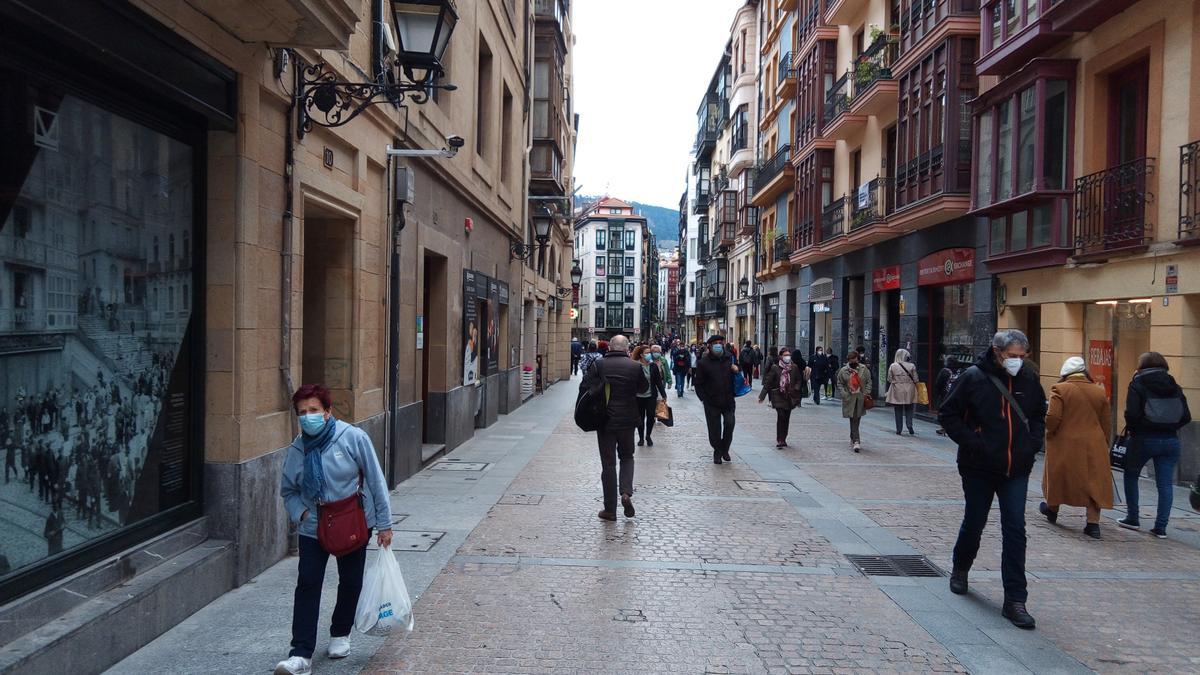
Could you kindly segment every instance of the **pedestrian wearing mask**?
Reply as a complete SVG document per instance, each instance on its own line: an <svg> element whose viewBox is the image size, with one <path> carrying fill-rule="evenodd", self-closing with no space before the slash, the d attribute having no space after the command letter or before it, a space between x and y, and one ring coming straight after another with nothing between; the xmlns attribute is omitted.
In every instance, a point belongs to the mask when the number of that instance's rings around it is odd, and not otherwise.
<svg viewBox="0 0 1200 675"><path fill-rule="evenodd" d="M853 351L847 355L847 363L837 373L837 388L842 404L842 414L844 418L849 419L851 446L855 453L861 452L860 422L867 410L866 401L871 389L871 379L870 370L859 362L859 354Z"/></svg>
<svg viewBox="0 0 1200 675"><path fill-rule="evenodd" d="M593 388L598 378L608 384L608 397L604 424L597 432L597 441L602 468L601 477L603 496L603 509L597 514L601 520L616 521L616 508L619 494L625 517L635 517L635 511L632 501L634 470L634 431L639 425L638 393L651 387L642 365L628 357L629 341L625 335L617 335L610 341L606 354L587 372L581 385L581 391ZM618 458L620 462L619 476L617 469Z"/></svg>
<svg viewBox="0 0 1200 675"><path fill-rule="evenodd" d="M738 373L739 369L726 349L723 336L713 335L708 340L709 349L697 362L694 378L696 392L703 404L710 446L713 448L713 464L731 461L730 451L735 423L735 400L732 374Z"/></svg>
<svg viewBox="0 0 1200 675"><path fill-rule="evenodd" d="M655 361L651 347L639 346L634 350L632 359L639 364L648 383L647 387L636 394L639 414L637 430L638 436L637 446L654 446L651 435L656 421L656 406L659 399L666 399L666 395L661 368Z"/></svg>
<svg viewBox="0 0 1200 675"><path fill-rule="evenodd" d="M916 366L911 363L911 356L908 350L901 348L896 351L894 361L889 367L887 374L888 389L885 400L894 408L896 435L902 435L902 417L909 433L915 436L913 425L913 419L915 404L917 397L917 385L919 381Z"/></svg>
<svg viewBox="0 0 1200 675"><path fill-rule="evenodd" d="M1046 421L1046 452L1042 488L1045 499L1038 508L1050 523L1055 523L1062 504L1086 508L1085 535L1097 539L1101 538L1099 523L1102 509L1113 506L1108 440L1111 428L1110 406L1103 386L1094 383L1081 356L1072 356L1063 363L1059 382L1052 386Z"/></svg>
<svg viewBox="0 0 1200 675"><path fill-rule="evenodd" d="M690 379L691 359L691 354L686 347L681 344L679 339L675 339L669 355L673 370L674 380L677 397L682 397L687 379Z"/></svg>
<svg viewBox="0 0 1200 675"><path fill-rule="evenodd" d="M378 531L377 542L382 550L390 549L392 533L389 493L381 466L369 437L363 430L333 417L330 389L323 384L308 384L300 387L291 399L302 430L288 449L282 471L280 493L287 511L299 532L299 557L297 582L294 594L291 649L289 657L276 666L275 675L297 675L311 672L311 659L316 646L322 589L329 555L318 538L318 520L324 508L336 509L348 499L355 499L364 512L368 531L360 549L337 556L338 590L330 631L331 638L327 653L330 658L344 658L350 653L350 635L361 590L370 530Z"/></svg>
<svg viewBox="0 0 1200 675"><path fill-rule="evenodd" d="M771 407L776 411L776 426L777 448L787 447L787 438L792 410L800 405L807 394L803 363L793 363L790 350L784 348L779 351L779 361L767 371L763 379L763 385L758 398L760 405L769 395Z"/></svg>
<svg viewBox="0 0 1200 675"><path fill-rule="evenodd" d="M939 410L964 368L957 358L951 355L947 355L944 360L944 366L936 377L931 394L932 403L935 410ZM939 436L946 436L945 430L939 426L936 432Z"/></svg>
<svg viewBox="0 0 1200 675"><path fill-rule="evenodd" d="M665 357L664 351L662 346L656 344L651 347L651 351L653 355L654 362L659 368L661 372L665 389L670 389L675 385L671 374L672 369Z"/></svg>
<svg viewBox="0 0 1200 675"><path fill-rule="evenodd" d="M1030 343L1021 331L1010 329L995 333L990 349L962 373L939 411L939 422L958 446L957 463L964 491L965 512L954 549L950 590L958 595L968 592L968 573L975 560L993 499L999 502L1002 540L1001 573L1004 590L1003 616L1019 628L1032 629L1037 625L1025 606L1028 596L1025 569L1026 547L1025 508L1029 476L1045 437L1046 398L1037 376L1024 362Z"/></svg>
<svg viewBox="0 0 1200 675"><path fill-rule="evenodd" d="M1159 352L1146 352L1139 358L1138 369L1128 387L1124 415L1127 430L1130 436L1130 455L1124 468L1124 484L1128 509L1126 517L1117 522L1121 527L1137 530L1140 526L1138 479L1142 468L1148 461L1153 461L1158 497L1157 514L1151 534L1160 539L1166 539L1166 530L1173 501L1173 483L1181 452L1178 430L1191 422L1190 412L1184 392L1168 372L1168 363Z"/></svg>
<svg viewBox="0 0 1200 675"><path fill-rule="evenodd" d="M826 398L832 398L836 392L836 383L837 375L840 371L839 357L830 350L828 354L829 362L827 370L826 389L827 393Z"/></svg>
<svg viewBox="0 0 1200 675"><path fill-rule="evenodd" d="M747 340L742 347L739 356L739 366L744 379L747 384L753 385L754 353L751 341Z"/></svg>
<svg viewBox="0 0 1200 675"><path fill-rule="evenodd" d="M824 353L823 348L818 346L811 358L809 364L811 371L811 385L814 404L819 405L821 398L821 391L828 378L829 359Z"/></svg>

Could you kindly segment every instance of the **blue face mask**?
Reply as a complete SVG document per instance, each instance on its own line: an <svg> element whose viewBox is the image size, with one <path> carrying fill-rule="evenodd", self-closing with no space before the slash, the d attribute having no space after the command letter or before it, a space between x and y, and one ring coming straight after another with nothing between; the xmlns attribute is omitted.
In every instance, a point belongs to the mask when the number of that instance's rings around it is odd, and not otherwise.
<svg viewBox="0 0 1200 675"><path fill-rule="evenodd" d="M710 348L714 354L718 356L722 355L724 351L723 345L719 344L715 344Z"/></svg>
<svg viewBox="0 0 1200 675"><path fill-rule="evenodd" d="M652 362L653 358L653 354L645 354L643 358L647 363Z"/></svg>
<svg viewBox="0 0 1200 675"><path fill-rule="evenodd" d="M300 416L300 425L303 432L311 436L316 435L322 430L326 422L323 412L305 414Z"/></svg>

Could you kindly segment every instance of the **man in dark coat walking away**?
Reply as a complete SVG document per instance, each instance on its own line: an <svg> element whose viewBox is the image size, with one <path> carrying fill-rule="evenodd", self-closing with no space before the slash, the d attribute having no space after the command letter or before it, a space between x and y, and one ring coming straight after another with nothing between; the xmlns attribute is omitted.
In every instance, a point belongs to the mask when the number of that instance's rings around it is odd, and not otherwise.
<svg viewBox="0 0 1200 675"><path fill-rule="evenodd" d="M583 353L583 345L579 341L577 337L573 337L571 344L571 370L573 376L579 373L579 363Z"/></svg>
<svg viewBox="0 0 1200 675"><path fill-rule="evenodd" d="M820 405L821 390L828 378L829 359L824 353L822 347L818 346L811 358L809 365L811 369L810 378L814 404Z"/></svg>
<svg viewBox="0 0 1200 675"><path fill-rule="evenodd" d="M740 370L726 350L723 336L713 335L707 341L708 349L698 360L693 378L697 395L703 404L710 445L713 449L713 464L732 461L729 453L735 424L735 401L732 375Z"/></svg>
<svg viewBox="0 0 1200 675"><path fill-rule="evenodd" d="M686 347L682 345L679 339L675 339L669 353L670 362L674 376L674 383L677 393L677 397L682 397L684 392L685 380L690 377L691 367L691 353Z"/></svg>
<svg viewBox="0 0 1200 675"><path fill-rule="evenodd" d="M1001 518L1002 549L1001 572L1004 591L1003 615L1019 628L1034 629L1036 620L1026 611L1027 589L1025 570L1026 546L1025 510L1029 476L1045 437L1046 395L1035 372L1025 361L1030 342L1021 331L1009 329L995 333L991 348L961 374L939 411L939 422L958 447L957 462L965 497L965 513L954 549L950 591L960 595L968 591L968 573L976 557L994 496L998 499Z"/></svg>
<svg viewBox="0 0 1200 675"><path fill-rule="evenodd" d="M618 487L625 517L634 517L635 511L632 501L634 469L634 436L639 420L637 394L650 386L642 367L629 357L629 339L620 334L609 341L607 353L586 371L580 391L591 388L599 377L608 384L606 423L596 432L602 468L603 508L598 515L601 520L615 521ZM618 457L620 461L619 479L617 469Z"/></svg>

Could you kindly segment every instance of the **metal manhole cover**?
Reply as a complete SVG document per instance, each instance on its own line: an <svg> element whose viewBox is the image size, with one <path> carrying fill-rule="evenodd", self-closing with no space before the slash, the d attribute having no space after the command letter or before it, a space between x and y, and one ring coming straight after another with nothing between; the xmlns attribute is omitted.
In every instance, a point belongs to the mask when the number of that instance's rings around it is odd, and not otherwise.
<svg viewBox="0 0 1200 675"><path fill-rule="evenodd" d="M452 460L436 462L430 469L440 471L457 471L474 472L487 470L491 463L475 462L463 462Z"/></svg>
<svg viewBox="0 0 1200 675"><path fill-rule="evenodd" d="M945 573L924 556L914 555L863 555L849 554L845 557L862 573L867 576L910 577L945 577Z"/></svg>
<svg viewBox="0 0 1200 675"><path fill-rule="evenodd" d="M502 497L497 503L503 505L539 505L542 501L543 495L507 494Z"/></svg>
<svg viewBox="0 0 1200 675"><path fill-rule="evenodd" d="M394 530L391 549L396 551L427 552L445 536L445 532L427 531L416 531Z"/></svg>
<svg viewBox="0 0 1200 675"><path fill-rule="evenodd" d="M798 492L799 490L794 484L789 481L740 480L734 480L735 484L740 488L747 491L776 493L782 490L793 490Z"/></svg>

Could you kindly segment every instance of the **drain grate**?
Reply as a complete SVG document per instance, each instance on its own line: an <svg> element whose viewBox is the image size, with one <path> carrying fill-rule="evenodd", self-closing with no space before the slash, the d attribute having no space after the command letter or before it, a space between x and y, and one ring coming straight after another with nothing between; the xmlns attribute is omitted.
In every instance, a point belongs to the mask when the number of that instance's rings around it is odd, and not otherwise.
<svg viewBox="0 0 1200 675"><path fill-rule="evenodd" d="M458 471L475 472L487 470L491 463L477 462L464 462L452 459L438 462L430 467L431 470L440 471Z"/></svg>
<svg viewBox="0 0 1200 675"><path fill-rule="evenodd" d="M845 557L862 573L867 576L910 577L945 577L945 573L924 556L914 555L859 555L849 554Z"/></svg>
<svg viewBox="0 0 1200 675"><path fill-rule="evenodd" d="M759 480L734 480L735 484L742 490L753 492L767 492L776 493L784 491L800 491L795 485L789 481Z"/></svg>

